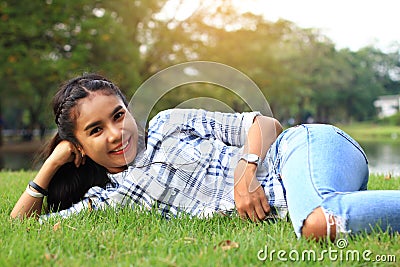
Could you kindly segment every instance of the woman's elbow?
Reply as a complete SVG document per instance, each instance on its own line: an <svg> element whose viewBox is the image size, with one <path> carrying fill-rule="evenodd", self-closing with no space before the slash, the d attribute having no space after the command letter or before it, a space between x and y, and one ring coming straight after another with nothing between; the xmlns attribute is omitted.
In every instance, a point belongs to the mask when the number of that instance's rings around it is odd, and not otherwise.
<svg viewBox="0 0 400 267"><path fill-rule="evenodd" d="M283 132L283 128L279 121L277 119L273 118L271 119L273 119L276 132L276 136L278 136Z"/></svg>

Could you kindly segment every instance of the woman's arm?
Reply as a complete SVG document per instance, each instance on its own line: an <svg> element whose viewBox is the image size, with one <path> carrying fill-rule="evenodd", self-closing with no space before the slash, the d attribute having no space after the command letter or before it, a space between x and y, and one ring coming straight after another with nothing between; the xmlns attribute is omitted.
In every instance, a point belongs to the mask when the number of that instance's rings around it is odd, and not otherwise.
<svg viewBox="0 0 400 267"><path fill-rule="evenodd" d="M84 164L84 159L79 156L74 156L80 154L77 148L71 143L67 141L61 141L56 147L52 153L49 157L44 163L37 174L33 180L37 185L46 190L52 178L59 168L64 164L68 162L74 161L75 165L78 166L81 164ZM13 218L21 218L40 215L42 207L43 201L43 197L35 197L25 191L21 196L15 205L10 215L12 219ZM30 190L35 193L39 192L30 186Z"/></svg>
<svg viewBox="0 0 400 267"><path fill-rule="evenodd" d="M242 218L249 218L254 221L262 220L265 219L266 215L270 210L269 204L264 191L260 184L256 178L257 165L253 163L248 163L244 160L240 160L235 170L234 179L235 179L234 196L236 207L239 214ZM259 156L262 161L271 145L282 131L282 127L276 119L264 116L257 116L249 130L246 143L243 152L245 154L255 154Z"/></svg>

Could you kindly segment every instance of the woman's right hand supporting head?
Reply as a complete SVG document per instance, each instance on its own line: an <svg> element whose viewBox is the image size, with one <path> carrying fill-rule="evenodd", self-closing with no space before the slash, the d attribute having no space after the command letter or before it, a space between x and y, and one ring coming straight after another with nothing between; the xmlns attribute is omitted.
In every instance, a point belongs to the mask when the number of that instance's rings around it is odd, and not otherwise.
<svg viewBox="0 0 400 267"><path fill-rule="evenodd" d="M47 189L53 177L59 168L65 164L70 162L74 162L75 166L79 167L80 165L85 163L85 160L78 148L72 143L68 141L63 140L58 143L54 148L33 180L33 182L45 190ZM41 213L43 200L43 196L41 197L34 197L26 192L25 191L15 205L10 215L13 218L21 218L33 216L37 216Z"/></svg>
<svg viewBox="0 0 400 267"><path fill-rule="evenodd" d="M83 153L77 146L70 142L65 140L62 140L62 141L58 143L46 161L47 161L52 164L56 167L60 167L65 164L70 162L74 162L75 166L78 167L86 162L85 161L85 157Z"/></svg>

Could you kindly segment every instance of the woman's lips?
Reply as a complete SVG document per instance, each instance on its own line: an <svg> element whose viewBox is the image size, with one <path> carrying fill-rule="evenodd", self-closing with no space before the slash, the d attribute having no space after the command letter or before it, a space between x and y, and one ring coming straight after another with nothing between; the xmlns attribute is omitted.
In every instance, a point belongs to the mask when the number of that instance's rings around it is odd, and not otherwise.
<svg viewBox="0 0 400 267"><path fill-rule="evenodd" d="M131 140L131 138L130 138L123 144L122 144L116 148L110 151L111 154L118 155L123 154L127 151L130 146Z"/></svg>

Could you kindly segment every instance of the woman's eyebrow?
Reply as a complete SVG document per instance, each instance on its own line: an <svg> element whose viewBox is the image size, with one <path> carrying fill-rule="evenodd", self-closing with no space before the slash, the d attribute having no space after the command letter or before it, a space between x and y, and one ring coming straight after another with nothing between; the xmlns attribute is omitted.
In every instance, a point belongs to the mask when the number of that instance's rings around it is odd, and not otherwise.
<svg viewBox="0 0 400 267"><path fill-rule="evenodd" d="M114 109L111 113L110 116L111 117L118 111L123 108L121 105L119 105L115 108Z"/></svg>
<svg viewBox="0 0 400 267"><path fill-rule="evenodd" d="M100 124L102 122L100 121L96 121L94 122L93 122L87 125L84 129L84 131L86 131ZM120 105L117 106L117 107L113 109L114 110L110 113L110 117L111 117L118 111L122 108L124 108Z"/></svg>
<svg viewBox="0 0 400 267"><path fill-rule="evenodd" d="M86 131L100 124L102 122L100 121L96 121L94 122L93 122L87 125L84 129L84 131Z"/></svg>

